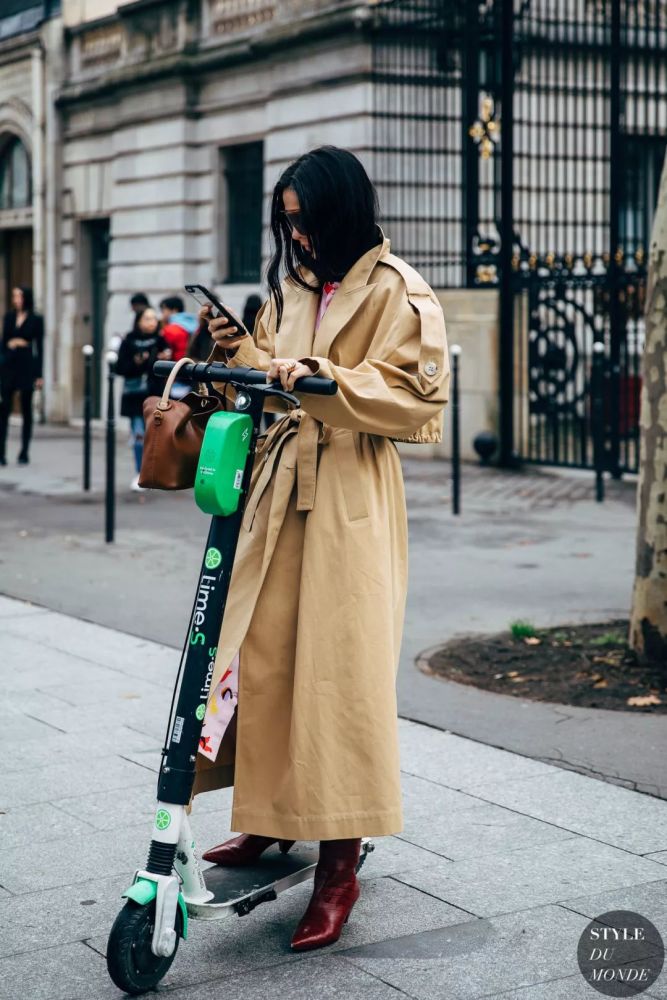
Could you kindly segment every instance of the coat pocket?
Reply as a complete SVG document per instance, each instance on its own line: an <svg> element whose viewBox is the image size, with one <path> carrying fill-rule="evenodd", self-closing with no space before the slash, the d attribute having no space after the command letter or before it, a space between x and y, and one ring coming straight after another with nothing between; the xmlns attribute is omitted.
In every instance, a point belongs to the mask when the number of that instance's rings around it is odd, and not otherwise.
<svg viewBox="0 0 667 1000"><path fill-rule="evenodd" d="M336 459L336 464L342 487L348 520L353 522L369 517L368 507L365 494L363 470L357 449L356 432L339 430L332 438L332 445L335 451Z"/></svg>

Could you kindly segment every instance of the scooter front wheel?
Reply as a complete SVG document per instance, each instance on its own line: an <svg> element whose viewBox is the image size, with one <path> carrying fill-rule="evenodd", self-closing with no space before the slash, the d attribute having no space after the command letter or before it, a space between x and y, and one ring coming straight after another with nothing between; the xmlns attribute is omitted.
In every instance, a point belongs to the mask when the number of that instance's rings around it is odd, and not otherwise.
<svg viewBox="0 0 667 1000"><path fill-rule="evenodd" d="M139 995L154 988L166 974L174 961L181 931L180 923L181 917L177 911L176 944L173 954L167 957L159 957L153 954L151 947L155 917L155 902L148 905L141 905L129 900L118 915L113 925L109 936L107 948L107 966L110 977L116 986L130 995Z"/></svg>

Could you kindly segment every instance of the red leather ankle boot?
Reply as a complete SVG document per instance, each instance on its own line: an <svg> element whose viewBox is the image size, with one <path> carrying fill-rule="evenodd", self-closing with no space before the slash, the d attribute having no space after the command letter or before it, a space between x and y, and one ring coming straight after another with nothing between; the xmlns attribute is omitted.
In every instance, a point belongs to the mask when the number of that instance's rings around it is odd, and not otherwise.
<svg viewBox="0 0 667 1000"><path fill-rule="evenodd" d="M277 842L282 853L287 853L293 845L294 841L283 840L257 835L242 834L208 850L201 855L203 859L222 866L238 866L252 863L270 846Z"/></svg>
<svg viewBox="0 0 667 1000"><path fill-rule="evenodd" d="M354 905L360 894L359 882L356 877L356 867L360 856L361 838L324 841L320 841L320 855L315 872L313 893L307 909L293 936L291 944L292 950L307 950L319 948L337 941Z"/></svg>

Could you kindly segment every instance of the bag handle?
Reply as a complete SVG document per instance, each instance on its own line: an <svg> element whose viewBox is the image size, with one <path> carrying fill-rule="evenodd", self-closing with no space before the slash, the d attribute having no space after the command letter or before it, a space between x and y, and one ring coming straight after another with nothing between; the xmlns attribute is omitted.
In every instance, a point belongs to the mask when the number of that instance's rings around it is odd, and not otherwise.
<svg viewBox="0 0 667 1000"><path fill-rule="evenodd" d="M175 363L167 379L163 393L161 398L157 405L158 410L166 410L170 408L170 403L169 398L173 384L181 368L188 364L196 364L193 360L188 357L184 357ZM204 385L203 390L208 395L207 389ZM202 388L200 383L200 390Z"/></svg>

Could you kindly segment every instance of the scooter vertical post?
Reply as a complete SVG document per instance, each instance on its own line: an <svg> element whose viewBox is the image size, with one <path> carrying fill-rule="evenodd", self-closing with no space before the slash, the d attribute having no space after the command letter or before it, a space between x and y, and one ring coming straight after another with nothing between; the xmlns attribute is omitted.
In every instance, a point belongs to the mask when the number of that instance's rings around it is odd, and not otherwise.
<svg viewBox="0 0 667 1000"><path fill-rule="evenodd" d="M94 348L88 344L83 346L82 351L84 358L84 409L83 416L84 420L83 431L83 491L90 491L91 465L91 428L92 406L92 367Z"/></svg>
<svg viewBox="0 0 667 1000"><path fill-rule="evenodd" d="M108 385L106 435L106 477L105 500L105 541L110 544L114 539L115 517L115 411L114 388L114 367L119 357L115 352L111 351L106 354Z"/></svg>
<svg viewBox="0 0 667 1000"><path fill-rule="evenodd" d="M197 752L214 666L220 627L224 612L250 479L263 408L263 396L250 390L238 389L235 410L251 417L253 428L241 486L241 499L237 510L232 514L212 517L193 612L190 623L182 678L158 780L158 808L167 816L189 804L194 783ZM176 850L176 839L158 836L156 831L152 840L146 870L157 875L169 875Z"/></svg>

